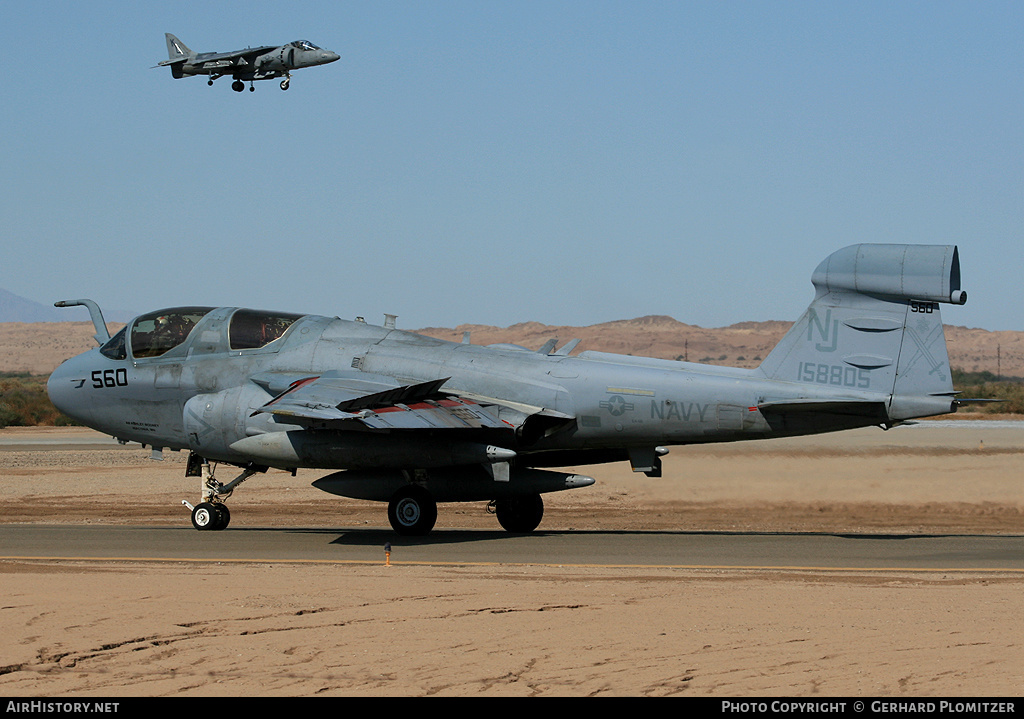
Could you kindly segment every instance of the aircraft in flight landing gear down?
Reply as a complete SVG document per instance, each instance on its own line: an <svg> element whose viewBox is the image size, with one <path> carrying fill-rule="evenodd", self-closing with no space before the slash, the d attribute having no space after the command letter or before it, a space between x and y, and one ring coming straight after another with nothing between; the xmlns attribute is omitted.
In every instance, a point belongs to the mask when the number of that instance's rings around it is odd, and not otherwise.
<svg viewBox="0 0 1024 719"><path fill-rule="evenodd" d="M953 389L939 303L964 304L956 246L864 244L838 250L821 262L811 278L816 294L808 309L757 368L745 369L587 351L571 357L576 340L559 347L553 338L537 351L514 345L482 346L444 341L396 329L392 315L380 327L364 321L228 307L185 306L142 314L110 338L97 303L86 299L57 302L58 306L84 305L90 310L99 347L63 362L50 377L47 388L55 406L75 420L121 440L151 446L156 457L165 449L189 451L186 475L199 478L201 501L191 508L194 527L205 530L225 529L230 518L225 500L241 482L270 468L326 470L313 486L334 495L387 502L390 524L402 535L424 535L435 526L438 502L487 502L506 531L532 532L543 519L543 493L587 487L596 480L561 468L628 460L634 471L658 477L668 446L812 434L875 425L888 428L910 419L955 412L959 402ZM217 465L237 466L241 473L224 485L213 476Z"/></svg>
<svg viewBox="0 0 1024 719"><path fill-rule="evenodd" d="M291 70L326 64L338 60L340 56L332 51L322 49L306 40L300 40L280 46L263 46L223 53L195 53L171 33L165 33L169 59L161 62L155 67L169 66L175 79L197 75L209 75L208 84L212 86L216 79L228 75L234 79L231 88L237 92L243 92L245 82L250 82L250 91L254 91L253 81L283 77L280 86L283 91L289 88Z"/></svg>

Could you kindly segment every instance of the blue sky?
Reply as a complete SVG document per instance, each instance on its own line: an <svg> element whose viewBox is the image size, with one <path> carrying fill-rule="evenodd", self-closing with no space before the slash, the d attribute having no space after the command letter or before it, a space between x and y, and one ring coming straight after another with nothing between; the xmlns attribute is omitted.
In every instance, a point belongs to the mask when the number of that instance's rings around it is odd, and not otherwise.
<svg viewBox="0 0 1024 719"><path fill-rule="evenodd" d="M404 328L535 321L578 326L657 313L710 328L748 320L795 320L812 298L811 272L832 251L859 241L958 244L968 305L943 308L946 324L1024 331L1021 272L1024 267L1024 58L1020 49L1024 5L1012 2L705 2L513 1L239 2L196 3L41 2L0 5L0 38L8 59L0 108L1 288L40 302L90 296L104 307L136 313L183 304L235 305L381 320L392 312ZM174 79L155 63L167 57L163 33L172 32L197 51L222 51L305 38L342 55L336 64L297 71L286 93L273 82L256 82L256 92L232 93L229 78L208 87L204 78ZM68 310L70 318L87 320L84 310Z"/></svg>

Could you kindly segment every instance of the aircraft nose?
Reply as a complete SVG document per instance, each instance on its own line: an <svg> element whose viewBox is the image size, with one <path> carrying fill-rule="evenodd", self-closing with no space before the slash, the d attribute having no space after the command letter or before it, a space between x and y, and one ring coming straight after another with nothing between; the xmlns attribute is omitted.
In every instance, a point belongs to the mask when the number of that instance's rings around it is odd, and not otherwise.
<svg viewBox="0 0 1024 719"><path fill-rule="evenodd" d="M51 401L55 407L66 415L77 420L82 420L84 412L81 406L84 393L79 391L85 385L87 374L76 360L78 358L73 358L64 362L52 372L47 382L47 392Z"/></svg>
<svg viewBox="0 0 1024 719"><path fill-rule="evenodd" d="M330 51L324 51L322 54L322 60L324 64L328 63L333 62L340 59L340 55L334 52Z"/></svg>

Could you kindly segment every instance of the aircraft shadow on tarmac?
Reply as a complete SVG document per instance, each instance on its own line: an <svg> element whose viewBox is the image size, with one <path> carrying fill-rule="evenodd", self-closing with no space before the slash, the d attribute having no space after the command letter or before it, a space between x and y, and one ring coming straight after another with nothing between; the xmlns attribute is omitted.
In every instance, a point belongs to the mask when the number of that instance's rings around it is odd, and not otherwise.
<svg viewBox="0 0 1024 719"><path fill-rule="evenodd" d="M537 531L527 534L512 534L500 529L486 530L438 529L425 536L402 536L389 529L367 528L337 528L254 527L233 529L228 531L256 531L335 536L329 543L347 546L382 546L387 543L404 546L424 546L482 542L513 542L552 537L591 536L621 537L625 536L644 537L672 536L679 537L737 537L744 538L767 537L830 537L849 540L896 541L938 539L1001 539L1024 538L1023 534L979 534L949 533L907 534L831 532L817 531L711 531L689 530L559 530Z"/></svg>

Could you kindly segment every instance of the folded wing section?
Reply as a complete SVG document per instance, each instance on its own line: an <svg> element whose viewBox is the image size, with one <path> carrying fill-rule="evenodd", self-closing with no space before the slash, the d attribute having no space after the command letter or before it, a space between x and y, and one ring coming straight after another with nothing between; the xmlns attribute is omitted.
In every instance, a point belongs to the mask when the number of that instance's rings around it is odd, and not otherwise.
<svg viewBox="0 0 1024 719"><path fill-rule="evenodd" d="M329 373L294 381L290 387L259 409L254 414L263 412L290 418L301 423L338 422L358 422L372 429L512 429L509 425L499 419L495 411L472 400L443 392L441 388L448 378L407 385L383 376L360 374Z"/></svg>

